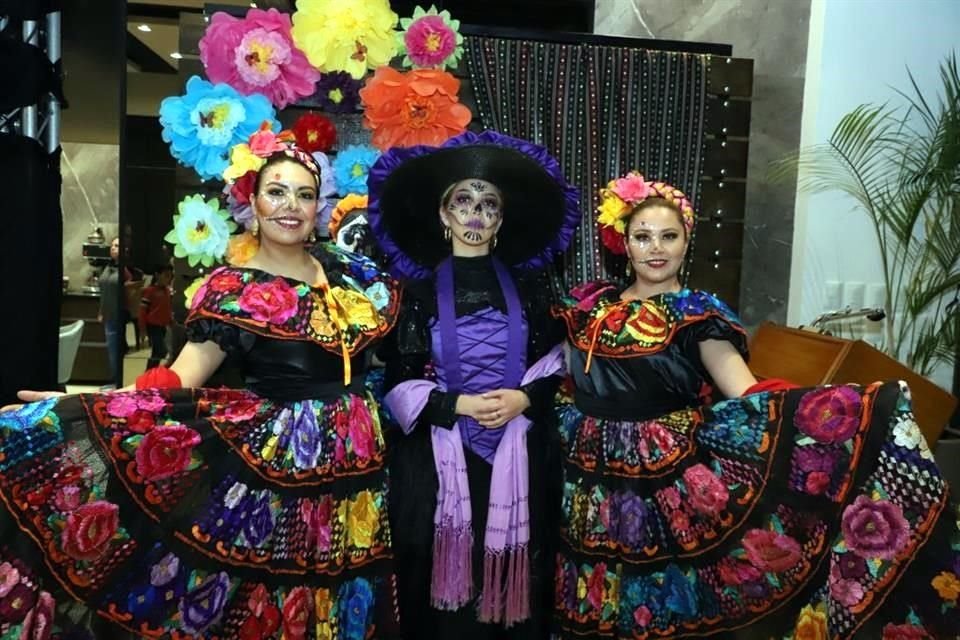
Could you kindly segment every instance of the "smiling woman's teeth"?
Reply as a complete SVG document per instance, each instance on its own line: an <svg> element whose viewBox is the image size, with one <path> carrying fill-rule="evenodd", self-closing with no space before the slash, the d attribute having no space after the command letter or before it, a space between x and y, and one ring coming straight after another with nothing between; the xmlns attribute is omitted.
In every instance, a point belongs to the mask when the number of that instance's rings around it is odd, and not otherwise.
<svg viewBox="0 0 960 640"><path fill-rule="evenodd" d="M303 224L303 221L296 218L284 217L275 217L268 220L285 229L295 229L299 227Z"/></svg>

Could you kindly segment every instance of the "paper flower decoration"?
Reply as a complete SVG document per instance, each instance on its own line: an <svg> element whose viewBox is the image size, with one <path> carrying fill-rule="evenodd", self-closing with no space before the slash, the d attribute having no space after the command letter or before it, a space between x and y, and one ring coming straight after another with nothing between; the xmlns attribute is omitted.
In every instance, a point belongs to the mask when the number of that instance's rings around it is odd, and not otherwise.
<svg viewBox="0 0 960 640"><path fill-rule="evenodd" d="M297 145L302 149L310 153L317 152L329 152L336 142L337 133L333 121L319 114L308 112L300 117L293 126L292 130L296 138Z"/></svg>
<svg viewBox="0 0 960 640"><path fill-rule="evenodd" d="M337 190L334 172L331 162L326 154L319 152L315 152L311 154L320 170L320 183L317 201L317 228L322 229L329 219L334 209Z"/></svg>
<svg viewBox="0 0 960 640"><path fill-rule="evenodd" d="M413 17L401 19L400 24L403 31L397 34L399 54L404 54L402 65L409 67L439 69L456 67L463 52L463 37L458 31L460 24L458 20L452 19L450 13L446 10L439 12L433 5L426 11L419 6L415 8Z"/></svg>
<svg viewBox="0 0 960 640"><path fill-rule="evenodd" d="M160 120L163 140L170 145L172 155L183 165L193 167L203 180L220 177L228 165L228 151L234 145L246 141L264 121L271 122L270 126L280 128L274 119L275 112L268 99L261 95L242 96L227 84L212 84L194 75L187 82L185 95L165 98L160 104Z"/></svg>
<svg viewBox="0 0 960 640"><path fill-rule="evenodd" d="M229 240L226 252L226 262L231 265L236 266L241 266L250 260L257 252L259 248L259 241L251 232L246 231L240 234L232 236Z"/></svg>
<svg viewBox="0 0 960 640"><path fill-rule="evenodd" d="M221 260L225 254L230 235L236 228L236 224L230 220L228 212L220 209L217 198L205 201L201 195L193 195L187 197L178 204L178 215L174 215L174 227L163 239L174 245L174 255L179 258L187 258L189 266L194 266L199 263L208 267Z"/></svg>
<svg viewBox="0 0 960 640"><path fill-rule="evenodd" d="M214 13L204 35L199 42L200 57L210 81L228 83L243 95L261 93L281 109L303 97L313 94L320 73L311 66L304 53L296 48L292 40L290 16L271 8L267 10L250 9L243 20L222 12Z"/></svg>
<svg viewBox="0 0 960 640"><path fill-rule="evenodd" d="M418 145L438 146L448 139L465 131L472 118L470 110L458 101L459 81L447 72L432 70L413 70L403 73L389 67L380 67L359 92L364 106L364 125L372 130L372 143L380 149L386 150L392 147L408 147Z"/></svg>
<svg viewBox="0 0 960 640"><path fill-rule="evenodd" d="M291 32L295 43L305 53L312 64L323 72L346 71L355 79L361 79L368 70L388 64L396 54L396 42L394 30L399 18L390 8L387 0L298 0Z"/></svg>
<svg viewBox="0 0 960 640"><path fill-rule="evenodd" d="M340 151L333 161L333 171L338 194L344 195L352 193L367 194L367 176L371 167L380 156L380 152L368 145L351 145Z"/></svg>
<svg viewBox="0 0 960 640"><path fill-rule="evenodd" d="M626 229L625 220L638 204L651 197L662 198L673 204L680 210L682 223L688 234L692 231L695 220L695 214L691 204L684 194L670 185L662 182L647 181L638 171L631 171L625 175L610 181L605 188L600 190L601 203L597 209L598 214L597 221L599 227L601 240L608 250L617 255L623 255L626 251L623 240Z"/></svg>
<svg viewBox="0 0 960 640"><path fill-rule="evenodd" d="M344 71L335 71L322 75L316 86L315 96L322 110L332 113L352 113L356 111L359 99L360 82Z"/></svg>

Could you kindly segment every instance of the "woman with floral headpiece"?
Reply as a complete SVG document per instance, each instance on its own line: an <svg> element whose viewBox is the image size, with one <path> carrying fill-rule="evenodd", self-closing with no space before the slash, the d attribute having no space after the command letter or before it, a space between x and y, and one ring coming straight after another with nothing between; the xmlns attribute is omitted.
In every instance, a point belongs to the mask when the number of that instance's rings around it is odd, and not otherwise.
<svg viewBox="0 0 960 640"><path fill-rule="evenodd" d="M551 286L544 269L566 248L579 219L576 192L564 179L558 165L541 146L492 132L459 135L440 146L389 150L371 169L369 211L370 226L395 275L407 279L398 328L379 353L385 364L385 405L401 428L391 442L391 517L397 561L401 619L408 638L535 639L548 637L551 608L554 527L559 507L559 449L552 423L552 400L562 366L562 327L550 318Z"/></svg>
<svg viewBox="0 0 960 640"><path fill-rule="evenodd" d="M138 378L135 390L50 398L0 414L0 494L6 510L0 517L0 632L6 637L47 638L54 623L64 629L78 622L72 597L99 615L79 623L97 638L119 637L123 630L140 638L300 638L364 640L399 636L387 496L384 442L376 404L362 383L367 350L393 328L399 307L399 287L368 260L327 245L309 253L304 247L316 224L320 172L313 158L295 145L289 133L274 134L267 126L234 150L226 177L251 205L254 217L243 264L214 268L194 295L185 327L189 341L170 368L154 368ZM228 356L239 363L247 390L205 389L200 387Z"/></svg>
<svg viewBox="0 0 960 640"><path fill-rule="evenodd" d="M690 202L678 189L633 172L613 181L601 192L600 235L606 248L627 258L628 287L593 282L574 289L555 312L567 325L573 397L558 410L564 447L564 484L555 598L559 638L638 638L720 637L817 639L861 637L873 639L954 637L960 629L956 606L960 591L960 536L946 487L910 411L909 393L902 383L798 389L782 381L756 382L746 365L746 334L735 314L713 295L681 287L679 276L696 219ZM708 404L712 392L729 399Z"/></svg>

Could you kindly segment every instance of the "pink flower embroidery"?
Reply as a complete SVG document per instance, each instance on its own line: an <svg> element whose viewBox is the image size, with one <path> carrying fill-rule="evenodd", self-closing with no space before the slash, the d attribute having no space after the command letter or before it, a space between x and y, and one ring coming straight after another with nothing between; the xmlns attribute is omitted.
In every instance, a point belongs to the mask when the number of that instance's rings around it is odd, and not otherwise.
<svg viewBox="0 0 960 640"><path fill-rule="evenodd" d="M725 484L708 468L702 464L698 464L689 468L684 472L683 477L687 490L689 501L696 511L704 515L715 517L725 508L729 499L729 493Z"/></svg>
<svg viewBox="0 0 960 640"><path fill-rule="evenodd" d="M598 610L602 609L607 567L605 563L601 562L595 566L593 571L587 582L587 600L594 609Z"/></svg>
<svg viewBox="0 0 960 640"><path fill-rule="evenodd" d="M373 455L374 443L372 418L369 411L363 401L358 398L352 398L349 411L349 436L354 454L359 458L368 459Z"/></svg>
<svg viewBox="0 0 960 640"><path fill-rule="evenodd" d="M666 505L672 510L679 509L683 501L679 492L675 487L669 487L662 490L661 496Z"/></svg>
<svg viewBox="0 0 960 640"><path fill-rule="evenodd" d="M859 495L854 502L845 509L842 518L841 527L847 548L865 558L877 558L890 561L905 546L910 536L909 526L903 515L902 509L898 505L886 500L874 500L864 495Z"/></svg>
<svg viewBox="0 0 960 640"><path fill-rule="evenodd" d="M133 394L125 393L119 393L112 396L107 405L107 413L114 417L126 418L134 413L138 408L136 399Z"/></svg>
<svg viewBox="0 0 960 640"><path fill-rule="evenodd" d="M137 471L147 480L154 481L170 477L185 470L190 464L192 451L201 441L199 433L183 425L172 425L170 426L159 426L149 432L140 442L135 455Z"/></svg>
<svg viewBox="0 0 960 640"><path fill-rule="evenodd" d="M278 325L286 323L297 312L299 297L295 289L279 278L265 283L252 283L245 288L238 299L238 304L241 309L249 314L253 320Z"/></svg>
<svg viewBox="0 0 960 640"><path fill-rule="evenodd" d="M784 572L794 567L801 560L801 549L799 543L792 537L763 529L752 529L745 534L742 543L746 551L748 561L763 572Z"/></svg>
<svg viewBox="0 0 960 640"><path fill-rule="evenodd" d="M160 396L153 393L144 395L138 396L136 401L139 409L153 413L157 413L164 410L168 403Z"/></svg>
<svg viewBox="0 0 960 640"><path fill-rule="evenodd" d="M75 485L67 485L57 489L54 494L54 506L61 512L66 513L77 509L80 505L84 496L82 490Z"/></svg>
<svg viewBox="0 0 960 640"><path fill-rule="evenodd" d="M648 626L652 619L652 615L649 609L645 606L640 606L635 610L633 615L635 623L642 628Z"/></svg>
<svg viewBox="0 0 960 640"><path fill-rule="evenodd" d="M18 570L8 562L5 562L0 565L0 598L5 597L20 581L20 575Z"/></svg>
<svg viewBox="0 0 960 640"><path fill-rule="evenodd" d="M800 399L794 418L797 428L818 442L827 443L839 443L850 439L856 432L859 426L862 403L860 394L849 386L836 386L823 388L808 392Z"/></svg>
<svg viewBox="0 0 960 640"><path fill-rule="evenodd" d="M805 481L805 490L812 495L822 495L830 485L830 476L824 472L818 471L810 472Z"/></svg>
<svg viewBox="0 0 960 640"><path fill-rule="evenodd" d="M857 604L863 599L864 591L861 585L857 581L840 579L830 583L830 590L832 597L845 606L851 607Z"/></svg>

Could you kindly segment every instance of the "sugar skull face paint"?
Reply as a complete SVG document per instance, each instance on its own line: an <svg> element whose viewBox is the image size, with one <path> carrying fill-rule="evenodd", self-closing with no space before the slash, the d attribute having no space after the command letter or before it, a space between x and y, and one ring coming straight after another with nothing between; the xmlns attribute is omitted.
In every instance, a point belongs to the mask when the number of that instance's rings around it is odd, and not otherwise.
<svg viewBox="0 0 960 640"><path fill-rule="evenodd" d="M502 222L503 210L503 202L502 195L495 185L483 180L475 179L466 179L452 185L443 198L440 212L441 222L450 229L453 241L471 247L487 246L493 239Z"/></svg>
<svg viewBox="0 0 960 640"><path fill-rule="evenodd" d="M628 258L639 282L648 286L671 282L677 279L688 245L687 235L676 211L666 206L652 206L637 212L630 219L624 241Z"/></svg>

